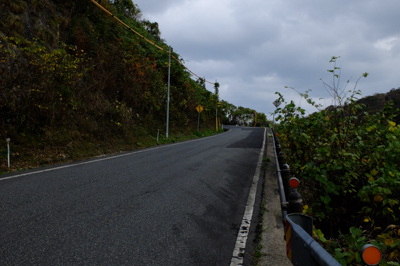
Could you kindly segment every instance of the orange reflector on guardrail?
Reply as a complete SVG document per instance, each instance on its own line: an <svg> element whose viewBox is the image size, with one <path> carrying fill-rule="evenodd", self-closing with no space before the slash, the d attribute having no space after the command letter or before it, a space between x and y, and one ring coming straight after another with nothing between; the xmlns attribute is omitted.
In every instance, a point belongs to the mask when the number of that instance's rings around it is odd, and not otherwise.
<svg viewBox="0 0 400 266"><path fill-rule="evenodd" d="M290 187L295 189L296 188L298 187L300 182L299 181L297 178L293 177L289 179L289 183Z"/></svg>
<svg viewBox="0 0 400 266"><path fill-rule="evenodd" d="M380 249L375 246L370 244L365 244L367 245L364 245L360 252L363 260L367 265L378 265L380 262L382 258L382 254L380 250Z"/></svg>

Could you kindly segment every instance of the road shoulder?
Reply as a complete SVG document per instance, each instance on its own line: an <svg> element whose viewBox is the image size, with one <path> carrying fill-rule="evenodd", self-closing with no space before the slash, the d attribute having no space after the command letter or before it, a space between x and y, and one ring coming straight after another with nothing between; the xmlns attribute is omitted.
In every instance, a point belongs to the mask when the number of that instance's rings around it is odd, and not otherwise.
<svg viewBox="0 0 400 266"><path fill-rule="evenodd" d="M262 228L260 244L261 244L261 252L257 265L262 266L274 265L277 266L292 265L292 264L286 255L286 243L284 239L284 231L278 189L278 185L276 173L276 166L272 141L271 137L267 137L266 152L266 158L271 159L265 172L265 180L263 189L262 220ZM267 136L271 133L267 128Z"/></svg>

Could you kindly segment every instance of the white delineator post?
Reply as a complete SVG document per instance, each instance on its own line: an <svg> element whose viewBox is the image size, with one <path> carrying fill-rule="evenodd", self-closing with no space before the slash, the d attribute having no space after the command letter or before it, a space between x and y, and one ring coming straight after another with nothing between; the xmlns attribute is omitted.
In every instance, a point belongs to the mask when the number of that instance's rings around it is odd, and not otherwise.
<svg viewBox="0 0 400 266"><path fill-rule="evenodd" d="M6 141L7 141L7 145L8 159L8 168L10 168L10 143L9 145L10 141L10 138L7 138Z"/></svg>

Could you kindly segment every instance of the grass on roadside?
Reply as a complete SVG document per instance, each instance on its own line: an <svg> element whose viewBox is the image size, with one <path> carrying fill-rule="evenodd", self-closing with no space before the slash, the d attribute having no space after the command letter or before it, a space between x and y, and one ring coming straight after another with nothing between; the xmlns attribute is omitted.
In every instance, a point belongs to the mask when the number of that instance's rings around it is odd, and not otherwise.
<svg viewBox="0 0 400 266"><path fill-rule="evenodd" d="M210 136L224 131L222 129L218 132L207 127L199 132L186 129L184 130L171 131L168 139L164 135L160 134L157 143L157 133L151 135L146 132L136 133L124 138L118 137L110 137L104 140L94 139L86 139L78 138L72 141L69 141L64 144L51 144L42 140L40 141L30 141L27 143L15 145L10 141L10 147L11 161L10 168L8 168L7 152L7 148L6 144L0 151L0 175L14 172L63 163L81 160L136 150L150 147L178 142Z"/></svg>
<svg viewBox="0 0 400 266"><path fill-rule="evenodd" d="M262 234L264 230L264 226L263 221L266 208L266 204L264 200L265 196L265 188L264 190L265 182L265 178L263 178L262 191L260 208L259 217L258 215L259 222L256 228L256 236L254 241L255 245L255 247L252 254L253 260L253 265L258 265L260 259L264 256L262 252L261 253L262 247L263 247L261 243L262 239ZM266 159L270 160L267 157L263 159L267 167Z"/></svg>

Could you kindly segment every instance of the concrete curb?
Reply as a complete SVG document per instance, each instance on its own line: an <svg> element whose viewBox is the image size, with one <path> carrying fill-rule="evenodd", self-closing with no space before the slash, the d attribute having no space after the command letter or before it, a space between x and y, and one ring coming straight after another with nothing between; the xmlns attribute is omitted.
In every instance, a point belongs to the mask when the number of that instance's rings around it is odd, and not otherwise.
<svg viewBox="0 0 400 266"><path fill-rule="evenodd" d="M267 130L266 158L269 158L268 168L265 172L265 181L263 189L264 196L262 200L263 204L262 210L263 214L262 219L263 223L260 243L262 247L261 252L261 256L258 261L257 266L267 266L271 265L280 266L292 265L286 254L286 243L284 239L284 230L282 222L282 218L279 193L278 190L278 184L276 172L276 165L274 156L272 139L267 135L271 134L270 128Z"/></svg>

